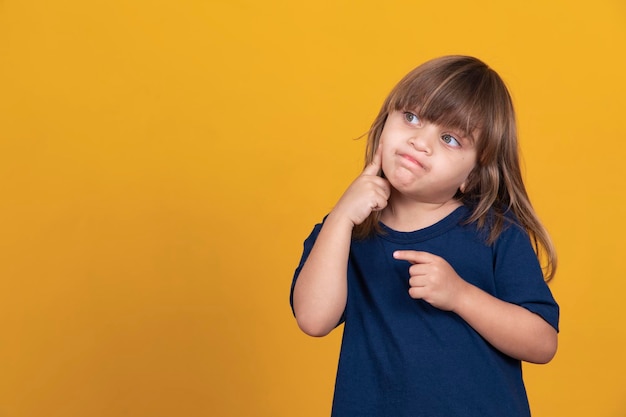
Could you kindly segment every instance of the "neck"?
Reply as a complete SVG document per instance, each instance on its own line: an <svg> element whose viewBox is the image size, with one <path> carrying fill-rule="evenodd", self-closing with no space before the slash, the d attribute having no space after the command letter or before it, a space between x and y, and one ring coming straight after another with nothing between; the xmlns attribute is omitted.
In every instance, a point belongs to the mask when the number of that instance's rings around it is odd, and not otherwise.
<svg viewBox="0 0 626 417"><path fill-rule="evenodd" d="M392 191L388 205L381 214L381 221L386 225L394 230L408 232L422 229L432 225L444 218L462 205L458 200L452 199L442 202L426 202L415 199L408 198L396 192Z"/></svg>

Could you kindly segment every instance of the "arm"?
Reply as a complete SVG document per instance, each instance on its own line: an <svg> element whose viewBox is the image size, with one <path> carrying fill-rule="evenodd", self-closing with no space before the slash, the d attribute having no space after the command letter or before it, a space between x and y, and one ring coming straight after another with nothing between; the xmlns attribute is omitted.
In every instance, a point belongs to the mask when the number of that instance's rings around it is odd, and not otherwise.
<svg viewBox="0 0 626 417"><path fill-rule="evenodd" d="M413 251L397 251L394 255L395 259L406 260L413 264L410 268L409 293L412 298L424 300L440 309L454 312L462 318L484 338L500 351L516 359L536 363L547 363L554 357L557 347L557 331L541 317L525 308L499 299L462 279L444 259L430 253Z"/></svg>
<svg viewBox="0 0 626 417"><path fill-rule="evenodd" d="M328 216L302 269L295 284L293 296L293 306L297 322L302 331L311 336L324 336L336 327L345 308L347 296L347 267L352 229L352 225L335 216L331 212Z"/></svg>
<svg viewBox="0 0 626 417"><path fill-rule="evenodd" d="M497 349L508 355L517 359L540 364L548 363L556 354L557 346L557 331L540 316L520 306L503 301L466 282L465 288L460 294L453 310Z"/></svg>
<svg viewBox="0 0 626 417"><path fill-rule="evenodd" d="M363 222L373 210L380 210L386 206L390 191L388 182L377 175L380 170L381 163L380 146L373 161L350 186L327 217L308 257L298 275L293 294L293 307L298 325L307 334L314 336L325 336L336 327L345 309L347 297L347 266L353 227Z"/></svg>

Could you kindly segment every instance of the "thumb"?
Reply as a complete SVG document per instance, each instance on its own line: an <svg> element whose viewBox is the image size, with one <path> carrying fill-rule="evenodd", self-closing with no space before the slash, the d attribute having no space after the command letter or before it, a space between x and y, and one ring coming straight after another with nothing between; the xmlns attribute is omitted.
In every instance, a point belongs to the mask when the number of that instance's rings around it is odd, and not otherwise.
<svg viewBox="0 0 626 417"><path fill-rule="evenodd" d="M379 143L375 153L371 162L371 163L366 166L361 175L372 175L374 176L379 174L382 167L382 143Z"/></svg>

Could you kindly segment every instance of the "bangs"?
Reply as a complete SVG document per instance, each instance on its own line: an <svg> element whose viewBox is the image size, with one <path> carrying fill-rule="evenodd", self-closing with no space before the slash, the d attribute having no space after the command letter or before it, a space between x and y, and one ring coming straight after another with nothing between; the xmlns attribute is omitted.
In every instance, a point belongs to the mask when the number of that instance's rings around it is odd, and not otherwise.
<svg viewBox="0 0 626 417"><path fill-rule="evenodd" d="M411 111L423 120L458 131L473 142L479 139L477 135L493 124L495 114L500 114L497 103L502 101L495 98L502 94L502 87L497 74L481 62L471 58L465 59L457 57L446 57L430 62L415 69L402 80L391 93L387 102L387 111Z"/></svg>

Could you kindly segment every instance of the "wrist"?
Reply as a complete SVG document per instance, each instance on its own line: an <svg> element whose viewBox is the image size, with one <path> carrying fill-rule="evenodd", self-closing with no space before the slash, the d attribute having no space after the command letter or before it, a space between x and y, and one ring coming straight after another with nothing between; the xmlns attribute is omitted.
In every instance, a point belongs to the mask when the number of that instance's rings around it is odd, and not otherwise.
<svg viewBox="0 0 626 417"><path fill-rule="evenodd" d="M343 229L348 229L351 231L355 227L355 223L347 216L343 215L339 212L332 210L328 215L324 223L333 227L337 227Z"/></svg>
<svg viewBox="0 0 626 417"><path fill-rule="evenodd" d="M461 279L461 284L456 294L454 305L452 311L460 316L463 316L464 312L471 307L473 300L477 294L475 290L479 290L478 288L464 280Z"/></svg>

